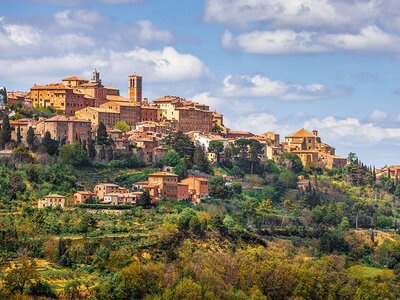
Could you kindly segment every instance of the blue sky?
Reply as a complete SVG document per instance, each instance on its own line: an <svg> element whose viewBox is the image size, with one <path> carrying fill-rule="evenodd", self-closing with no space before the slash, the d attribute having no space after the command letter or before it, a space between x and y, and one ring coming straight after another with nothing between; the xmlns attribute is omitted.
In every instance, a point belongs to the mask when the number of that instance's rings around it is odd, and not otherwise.
<svg viewBox="0 0 400 300"><path fill-rule="evenodd" d="M235 130L246 130L258 133L273 131L280 133L282 137L304 127L309 130L317 129L323 141L335 147L339 155L346 156L350 152L356 152L364 163L380 167L386 164L400 164L400 2L395 0L197 0L187 1L165 0L3 0L0 20L0 86L4 85L9 90L27 91L35 84L58 82L63 78L76 75L88 78L95 67L100 71L103 83L119 87L123 96L127 94L127 76L134 73L144 75L144 96L152 99L166 95L175 95L210 104L211 108L224 114L226 125Z"/></svg>

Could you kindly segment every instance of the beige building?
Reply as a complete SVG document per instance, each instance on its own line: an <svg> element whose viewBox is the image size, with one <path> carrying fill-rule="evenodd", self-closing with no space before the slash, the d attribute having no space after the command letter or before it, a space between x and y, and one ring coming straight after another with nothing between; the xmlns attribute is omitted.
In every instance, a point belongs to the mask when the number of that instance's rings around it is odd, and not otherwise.
<svg viewBox="0 0 400 300"><path fill-rule="evenodd" d="M160 115L163 120L174 121L178 121L178 130L184 131L186 132L191 131L195 131L207 133L212 131L213 121L213 112L209 111L209 106L202 104L186 100L182 98L171 96L165 96L165 97L153 100L153 103L159 107L161 111Z"/></svg>
<svg viewBox="0 0 400 300"><path fill-rule="evenodd" d="M148 181L149 185L147 186L158 186L158 194L157 196L162 199L162 198L166 198L172 200L177 200L177 193L178 175L174 174L175 173L163 172L156 172L158 173L149 174L148 177Z"/></svg>
<svg viewBox="0 0 400 300"><path fill-rule="evenodd" d="M347 159L339 156L335 155L335 148L321 142L321 139L318 135L318 131L315 130L311 133L304 129L302 129L290 135L285 137L285 141L284 148L288 151L294 153L298 155L302 161L303 165L310 164L315 164L315 165L331 169L334 168L339 168L343 167L347 165Z"/></svg>
<svg viewBox="0 0 400 300"><path fill-rule="evenodd" d="M189 190L189 194L195 199L203 199L207 197L208 197L209 182L207 179L199 177L200 176L192 176L185 179L181 180L181 183L189 185L188 186Z"/></svg>
<svg viewBox="0 0 400 300"><path fill-rule="evenodd" d="M84 94L62 84L50 84L45 86L36 85L31 88L31 97L33 106L51 107L57 110L64 111L68 115L74 115L75 111L84 108Z"/></svg>
<svg viewBox="0 0 400 300"><path fill-rule="evenodd" d="M83 109L76 112L75 115L77 118L90 121L93 125L98 126L101 122L108 128L113 128L116 123L121 120L120 115L121 114L116 111L108 108L100 107L87 107Z"/></svg>
<svg viewBox="0 0 400 300"><path fill-rule="evenodd" d="M50 194L46 196L45 199L40 199L38 203L38 208L53 207L60 206L63 208L65 208L66 201L66 197L64 196L59 195L55 194Z"/></svg>
<svg viewBox="0 0 400 300"><path fill-rule="evenodd" d="M141 108L139 104L131 102L122 102L110 101L100 105L100 108L106 108L117 112L120 114L119 118L127 123L128 126L132 129L135 125L141 121Z"/></svg>
<svg viewBox="0 0 400 300"><path fill-rule="evenodd" d="M126 188L123 188L115 184L107 183L102 183L95 186L94 191L95 196L99 199L103 199L105 194L122 193L126 193L128 192Z"/></svg>
<svg viewBox="0 0 400 300"><path fill-rule="evenodd" d="M45 120L41 123L36 126L36 130L43 136L48 130L53 139L60 141L65 139L67 143L72 144L74 140L88 141L91 137L91 122L86 120L82 120L70 118L63 116L55 116Z"/></svg>

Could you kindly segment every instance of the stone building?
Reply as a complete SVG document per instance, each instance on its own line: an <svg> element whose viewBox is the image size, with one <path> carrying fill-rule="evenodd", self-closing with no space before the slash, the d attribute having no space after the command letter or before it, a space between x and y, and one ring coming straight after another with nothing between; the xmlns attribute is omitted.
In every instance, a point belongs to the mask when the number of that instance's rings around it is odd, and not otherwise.
<svg viewBox="0 0 400 300"><path fill-rule="evenodd" d="M186 184L187 184L189 189L189 193L193 199L203 199L209 196L208 195L209 182L207 179L197 176L192 176L185 179L181 180L181 183Z"/></svg>
<svg viewBox="0 0 400 300"><path fill-rule="evenodd" d="M148 188L148 186L158 186L157 189L158 190L156 196L161 199L166 198L170 200L177 200L177 193L178 175L174 174L175 173L163 172L159 172L151 174L148 175L148 179L149 185L144 187L144 189Z"/></svg>
<svg viewBox="0 0 400 300"><path fill-rule="evenodd" d="M55 84L43 85L36 85L31 88L31 97L33 106L51 107L57 110L64 111L68 115L74 115L75 111L82 109L84 106L84 94L62 84Z"/></svg>
<svg viewBox="0 0 400 300"><path fill-rule="evenodd" d="M141 121L141 107L137 103L129 102L122 102L110 101L100 105L100 108L106 108L115 111L119 113L119 118L127 123L128 126L132 129L135 125Z"/></svg>
<svg viewBox="0 0 400 300"><path fill-rule="evenodd" d="M67 197L56 194L50 194L46 196L45 199L40 199L38 203L38 208L53 207L60 206L63 208L65 208L66 200L66 198Z"/></svg>
<svg viewBox="0 0 400 300"><path fill-rule="evenodd" d="M66 143L72 144L74 140L88 141L91 137L91 122L83 119L76 119L70 118L63 116L55 116L45 120L41 123L36 126L37 132L38 130L43 137L47 130L53 139L60 141L65 139Z"/></svg>
<svg viewBox="0 0 400 300"><path fill-rule="evenodd" d="M334 168L339 168L343 167L347 165L347 159L339 156L335 155L335 148L321 142L321 139L318 135L318 131L314 129L312 133L311 133L304 129L302 129L290 135L285 137L284 150L294 153L298 155L302 161L303 165L310 164L315 164L315 165L331 169Z"/></svg>

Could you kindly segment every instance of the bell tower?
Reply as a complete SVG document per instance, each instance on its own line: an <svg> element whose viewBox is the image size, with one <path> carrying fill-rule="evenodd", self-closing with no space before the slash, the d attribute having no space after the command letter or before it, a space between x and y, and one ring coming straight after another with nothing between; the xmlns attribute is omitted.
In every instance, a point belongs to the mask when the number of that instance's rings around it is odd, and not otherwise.
<svg viewBox="0 0 400 300"><path fill-rule="evenodd" d="M93 76L91 82L92 83L100 83L101 85L100 73L95 69L94 73L93 71Z"/></svg>
<svg viewBox="0 0 400 300"><path fill-rule="evenodd" d="M128 89L129 99L134 102L139 103L143 102L142 101L142 76L136 75L132 75L128 77Z"/></svg>

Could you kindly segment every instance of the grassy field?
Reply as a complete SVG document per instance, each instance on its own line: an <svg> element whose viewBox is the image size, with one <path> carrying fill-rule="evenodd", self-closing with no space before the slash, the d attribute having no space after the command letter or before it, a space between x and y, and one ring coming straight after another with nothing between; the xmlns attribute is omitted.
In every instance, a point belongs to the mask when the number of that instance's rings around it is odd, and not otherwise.
<svg viewBox="0 0 400 300"><path fill-rule="evenodd" d="M389 276L393 276L393 271L388 269L382 269L364 266L356 265L357 266L350 267L347 271L348 274L354 277L374 278L378 276L385 276L383 275Z"/></svg>

